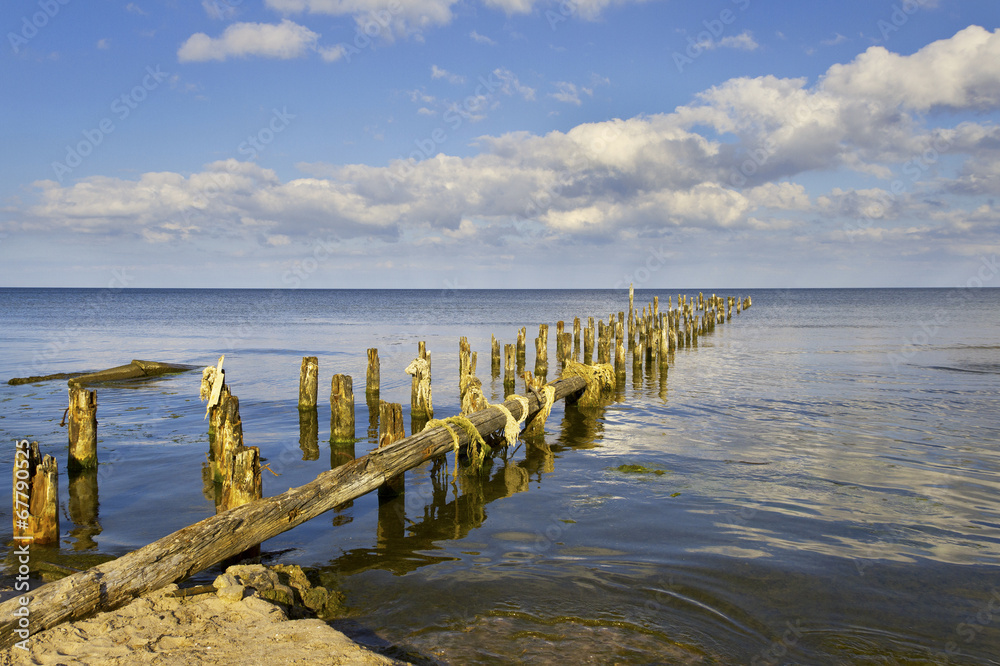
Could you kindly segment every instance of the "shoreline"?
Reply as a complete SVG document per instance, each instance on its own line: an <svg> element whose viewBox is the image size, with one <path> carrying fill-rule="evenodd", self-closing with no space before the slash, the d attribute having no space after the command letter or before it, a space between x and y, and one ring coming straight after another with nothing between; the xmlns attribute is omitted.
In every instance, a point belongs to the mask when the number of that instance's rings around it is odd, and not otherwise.
<svg viewBox="0 0 1000 666"><path fill-rule="evenodd" d="M222 666L241 666L252 663L294 663L357 664L363 666L406 666L411 663L380 653L395 649L387 644L373 648L357 642L303 605L297 587L293 605L272 600L290 591L287 585L275 583L273 590L260 583L259 571L272 571L256 565L241 568L258 577L253 581L233 567L216 579L214 592L175 597L181 588L173 584L141 596L113 611L102 612L76 621L63 623L29 637L27 650L15 647L0 651L0 666L27 664L100 664L104 666L123 666L140 663L202 664ZM9 576L3 576L0 598L16 597ZM252 581L262 589L242 584ZM340 618L334 622L350 623Z"/></svg>

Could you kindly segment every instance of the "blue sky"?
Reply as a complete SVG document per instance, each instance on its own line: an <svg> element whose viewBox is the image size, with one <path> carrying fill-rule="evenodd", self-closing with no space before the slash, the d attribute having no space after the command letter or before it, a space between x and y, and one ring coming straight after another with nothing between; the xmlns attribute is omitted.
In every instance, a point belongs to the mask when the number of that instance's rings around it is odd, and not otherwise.
<svg viewBox="0 0 1000 666"><path fill-rule="evenodd" d="M411 287L677 287L951 286L966 283L1000 251L1000 7L993 1L804 2L639 0L240 0L100 2L38 0L3 3L0 54L0 284L12 286L271 287L304 288Z"/></svg>

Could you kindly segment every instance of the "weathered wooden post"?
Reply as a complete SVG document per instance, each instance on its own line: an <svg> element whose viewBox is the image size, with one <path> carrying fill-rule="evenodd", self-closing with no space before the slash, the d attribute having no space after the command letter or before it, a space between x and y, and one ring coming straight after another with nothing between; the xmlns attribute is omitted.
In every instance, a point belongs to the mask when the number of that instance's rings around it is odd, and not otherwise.
<svg viewBox="0 0 1000 666"><path fill-rule="evenodd" d="M505 358L504 378L503 380L505 397L515 392L516 378L516 352L514 344L504 344Z"/></svg>
<svg viewBox="0 0 1000 666"><path fill-rule="evenodd" d="M377 348L369 348L367 351L368 360L366 378L366 396L371 395L375 396L376 401L380 390L380 366Z"/></svg>
<svg viewBox="0 0 1000 666"><path fill-rule="evenodd" d="M411 432L415 434L422 431L424 426L433 415L433 411L430 372L430 364L426 359L417 357L404 371L412 376L411 405Z"/></svg>
<svg viewBox="0 0 1000 666"><path fill-rule="evenodd" d="M298 406L299 410L316 409L317 405L318 387L318 358L314 356L302 357L300 372L300 377Z"/></svg>
<svg viewBox="0 0 1000 666"><path fill-rule="evenodd" d="M401 404L380 401L379 412L379 448L385 447L405 437ZM401 473L388 479L378 490L379 502L399 496L404 493L404 474Z"/></svg>
<svg viewBox="0 0 1000 666"><path fill-rule="evenodd" d="M355 412L352 377L348 375L337 374L332 377L331 384L331 442L346 442L355 440Z"/></svg>
<svg viewBox="0 0 1000 666"><path fill-rule="evenodd" d="M217 495L216 510L218 514L261 499L262 495L262 485L259 448L244 446L242 426L239 410L239 399L231 394L219 406L221 418L216 437L220 444L220 455L221 489ZM255 544L234 557L231 561L258 556L260 552L260 544Z"/></svg>
<svg viewBox="0 0 1000 666"><path fill-rule="evenodd" d="M516 349L517 371L519 373L523 371L526 359L526 328L522 327L518 332L516 342Z"/></svg>
<svg viewBox="0 0 1000 666"><path fill-rule="evenodd" d="M593 361L594 337L594 327L589 327L584 330L584 335L583 362L587 365L592 365Z"/></svg>
<svg viewBox="0 0 1000 666"><path fill-rule="evenodd" d="M96 391L90 391L85 388L71 384L69 388L69 413L68 417L69 451L67 469L72 471L96 467L98 463L96 448L97 442L97 404Z"/></svg>
<svg viewBox="0 0 1000 666"><path fill-rule="evenodd" d="M581 340L581 324L579 316L574 318L573 337L573 359L578 362L579 359Z"/></svg>
<svg viewBox="0 0 1000 666"><path fill-rule="evenodd" d="M500 343L491 333L491 377L495 379L500 375L501 362Z"/></svg>
<svg viewBox="0 0 1000 666"><path fill-rule="evenodd" d="M615 365L615 369L616 379L618 383L624 382L626 375L626 355L623 337L616 340Z"/></svg>
<svg viewBox="0 0 1000 666"><path fill-rule="evenodd" d="M29 541L36 545L58 544L60 532L59 526L58 471L56 459L48 454L42 457L38 443L21 440L16 444L12 489L13 539L20 541Z"/></svg>
<svg viewBox="0 0 1000 666"><path fill-rule="evenodd" d="M544 377L547 373L548 368L547 359L547 347L546 340L541 337L537 337L535 340L536 355L535 372L535 376Z"/></svg>
<svg viewBox="0 0 1000 666"><path fill-rule="evenodd" d="M571 333L565 332L560 335L562 342L562 355L558 360L561 366L564 366L572 357L572 341L573 337Z"/></svg>

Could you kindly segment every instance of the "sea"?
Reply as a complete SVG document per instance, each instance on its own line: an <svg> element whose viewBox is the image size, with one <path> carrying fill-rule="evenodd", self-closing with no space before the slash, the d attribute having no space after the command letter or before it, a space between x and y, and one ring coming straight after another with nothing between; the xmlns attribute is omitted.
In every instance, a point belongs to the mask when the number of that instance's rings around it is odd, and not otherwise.
<svg viewBox="0 0 1000 666"><path fill-rule="evenodd" d="M661 363L630 360L605 404L591 408L556 403L541 433L495 453L478 472L429 462L406 473L404 495L381 503L373 492L263 543L263 561L309 566L344 594L348 611L335 625L360 642L420 664L1000 664L1000 289L958 287L939 289L713 289L703 293L753 299L749 307ZM16 441L31 440L60 461L61 540L58 547L38 548L33 557L80 569L119 556L215 513L214 489L207 471L208 430L198 371L97 386L99 468L80 491L67 478L66 380L8 386L9 378L104 369L138 359L206 366L224 359L227 383L240 400L245 442L262 451L264 496L278 494L376 446L365 396L367 348L380 352L382 400L401 403L408 429L411 379L404 371L423 340L431 354L434 415L441 419L459 412L459 339L467 336L488 401L504 398L503 377L492 373L490 336L508 345L527 327L529 371L540 324L550 325L547 380L557 379L555 324L628 312L628 290L225 290L0 288L0 465L12 469ZM348 452L329 443L331 375L353 376L358 438ZM316 416L300 417L297 402L300 362L305 355L319 358L320 403ZM698 290L639 288L634 292L637 311L658 297L660 312ZM0 533L11 568L11 507L0 505ZM206 583L219 573L217 566L193 577Z"/></svg>

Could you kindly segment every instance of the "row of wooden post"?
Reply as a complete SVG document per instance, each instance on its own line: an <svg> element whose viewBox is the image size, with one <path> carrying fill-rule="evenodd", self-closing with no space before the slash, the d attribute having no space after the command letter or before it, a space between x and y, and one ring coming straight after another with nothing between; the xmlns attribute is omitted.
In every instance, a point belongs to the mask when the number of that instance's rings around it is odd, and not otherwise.
<svg viewBox="0 0 1000 666"><path fill-rule="evenodd" d="M633 355L633 372L641 371L643 361L658 362L665 372L671 352L681 346L697 345L698 338L751 306L751 299L699 294L696 298L679 295L676 309L669 297L666 312L660 312L658 296L639 313L634 306L634 290L630 287L628 312L611 313L606 324L591 317L584 329L579 318L574 318L572 334L566 330L563 320L556 323L556 360L560 366L579 358L582 345L583 364L592 365L596 348L598 364L612 364L617 377L625 376L628 353ZM261 498L260 449L244 446L238 400L223 382L218 404L211 410L210 447L212 479L222 487L217 497L218 512ZM50 456L42 457L36 443L32 446L27 493L30 521L15 521L15 536L34 539L37 544L57 543L59 535L57 461ZM97 392L70 384L68 413L69 441L68 469L71 474L97 467ZM366 396L371 417L370 429L376 428L379 447L403 437L401 405L380 401L380 366L377 348L367 351ZM356 432L352 376L338 373L331 378L331 442L354 442ZM433 416L430 382L431 356L422 340L418 345L418 356L406 371L412 375L411 414L413 435ZM477 356L464 336L459 342L459 396L463 414L482 410L487 403L476 375ZM503 382L505 395L511 395L526 361L526 327L520 327L514 344L503 344ZM318 357L311 356L301 359L298 409L307 414L318 409ZM548 369L548 324L541 324L535 342L535 376L544 379ZM501 343L491 335L491 375L497 378L501 368ZM25 486L15 464L15 509L18 501L17 489Z"/></svg>

